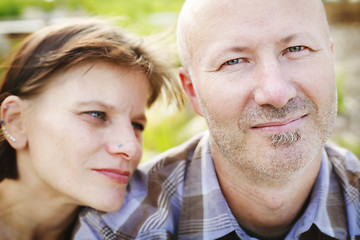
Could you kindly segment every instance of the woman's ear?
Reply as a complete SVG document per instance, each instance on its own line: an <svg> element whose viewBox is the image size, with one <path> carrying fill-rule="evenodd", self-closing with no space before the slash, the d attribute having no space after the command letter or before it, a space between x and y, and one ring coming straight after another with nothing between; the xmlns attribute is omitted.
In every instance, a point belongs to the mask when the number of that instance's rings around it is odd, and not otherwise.
<svg viewBox="0 0 360 240"><path fill-rule="evenodd" d="M5 138L14 149L21 149L27 146L27 139L23 122L23 107L24 103L23 100L16 96L10 95L2 102L0 110L1 114L1 129Z"/></svg>
<svg viewBox="0 0 360 240"><path fill-rule="evenodd" d="M195 89L190 77L188 73L185 68L181 67L179 70L179 75L183 88L187 95L191 103L194 110L198 115L203 116L199 103L197 98Z"/></svg>

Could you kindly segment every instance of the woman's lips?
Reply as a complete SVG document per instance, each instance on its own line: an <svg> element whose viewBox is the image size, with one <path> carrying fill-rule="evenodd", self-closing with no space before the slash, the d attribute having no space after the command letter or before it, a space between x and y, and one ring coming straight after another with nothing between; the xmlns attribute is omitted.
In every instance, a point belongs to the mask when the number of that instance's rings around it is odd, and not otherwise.
<svg viewBox="0 0 360 240"><path fill-rule="evenodd" d="M118 183L122 184L126 184L129 182L130 172L128 171L124 171L117 169L106 168L102 169L92 169L95 171L105 176Z"/></svg>
<svg viewBox="0 0 360 240"><path fill-rule="evenodd" d="M300 117L290 118L281 121L277 121L269 122L258 124L252 127L252 129L257 130L267 131L272 132L280 132L291 131L298 127L302 121L308 115L304 115Z"/></svg>

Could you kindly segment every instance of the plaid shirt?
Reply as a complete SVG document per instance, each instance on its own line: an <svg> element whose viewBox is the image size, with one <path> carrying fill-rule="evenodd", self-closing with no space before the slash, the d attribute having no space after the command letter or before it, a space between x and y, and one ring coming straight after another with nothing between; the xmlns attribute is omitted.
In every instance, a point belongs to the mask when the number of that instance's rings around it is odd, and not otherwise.
<svg viewBox="0 0 360 240"><path fill-rule="evenodd" d="M239 225L229 208L223 196L218 182L209 148L209 140L208 131L183 144L162 154L157 158L142 165L134 175L129 185L129 191L125 199L123 207L117 212L105 214L88 208L82 213L74 239L103 239L107 240L122 239L237 239L250 240L257 239L248 236ZM353 154L344 149L331 146L327 144L322 151L322 160L320 172L313 188L307 208L284 239L360 239L360 162Z"/></svg>

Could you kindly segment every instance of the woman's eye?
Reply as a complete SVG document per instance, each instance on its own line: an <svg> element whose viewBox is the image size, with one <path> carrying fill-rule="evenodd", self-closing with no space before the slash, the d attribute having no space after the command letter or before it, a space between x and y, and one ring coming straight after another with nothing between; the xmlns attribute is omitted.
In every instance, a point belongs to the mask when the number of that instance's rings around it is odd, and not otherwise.
<svg viewBox="0 0 360 240"><path fill-rule="evenodd" d="M135 130L137 130L144 131L144 127L145 129L144 125L136 122L133 122L132 125Z"/></svg>
<svg viewBox="0 0 360 240"><path fill-rule="evenodd" d="M86 113L93 117L101 120L106 121L107 119L106 113L99 111L90 111Z"/></svg>
<svg viewBox="0 0 360 240"><path fill-rule="evenodd" d="M290 52L299 52L305 49L305 47L303 46L292 46L294 47L289 47L288 50Z"/></svg>

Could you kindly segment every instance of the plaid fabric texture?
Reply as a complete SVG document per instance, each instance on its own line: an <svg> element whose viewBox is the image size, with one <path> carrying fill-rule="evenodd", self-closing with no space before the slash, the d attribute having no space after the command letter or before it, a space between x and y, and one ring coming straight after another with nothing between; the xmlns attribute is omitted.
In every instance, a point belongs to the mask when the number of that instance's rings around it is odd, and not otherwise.
<svg viewBox="0 0 360 240"><path fill-rule="evenodd" d="M81 214L78 230L73 239L103 239L107 240L122 239L237 239L255 239L246 235L239 225L229 209L218 185L215 172L212 164L203 164L207 161L212 161L209 149L208 134L207 131L183 144L164 153L155 159L140 166L138 171L134 175L129 185L129 189L122 208L118 212L105 214L88 208ZM301 234L292 239L360 239L360 162L354 155L344 149L333 147L327 144L323 152L329 160L330 176L330 181L326 204L326 210L329 217L329 228L336 236L329 236L321 232L314 224Z"/></svg>

